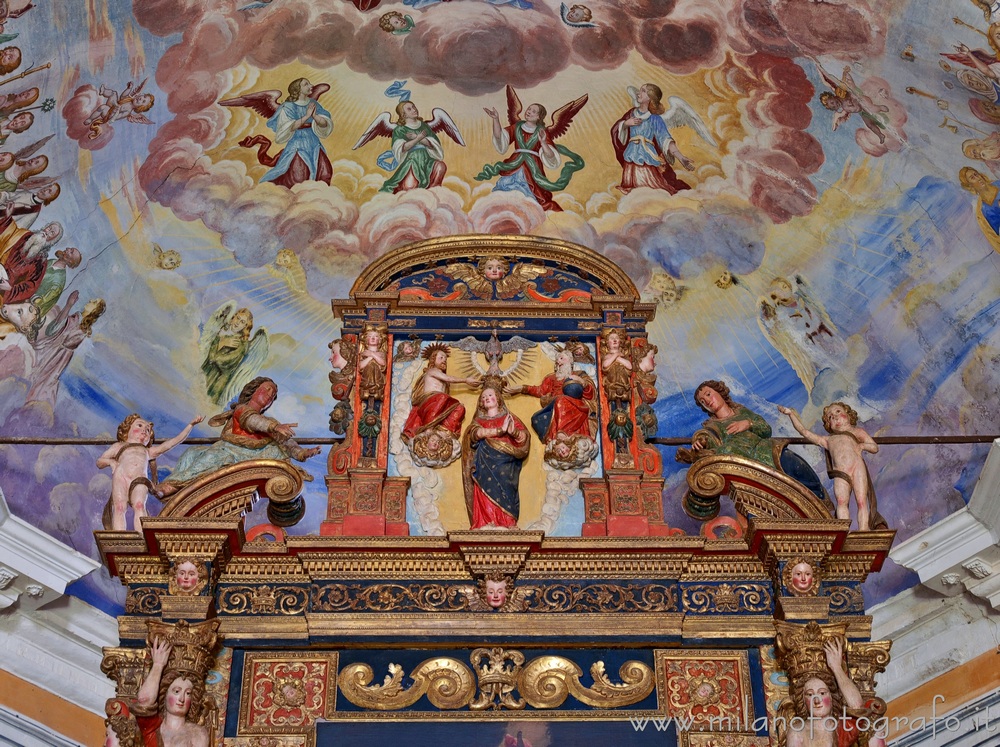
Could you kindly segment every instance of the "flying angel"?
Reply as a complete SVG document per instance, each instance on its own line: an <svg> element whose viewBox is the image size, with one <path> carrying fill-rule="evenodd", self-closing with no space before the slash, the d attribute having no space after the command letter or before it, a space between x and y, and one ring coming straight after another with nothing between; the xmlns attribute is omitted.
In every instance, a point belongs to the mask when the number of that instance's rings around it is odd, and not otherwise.
<svg viewBox="0 0 1000 747"><path fill-rule="evenodd" d="M503 161L485 165L475 180L484 181L500 176L492 191L518 191L539 203L545 210L558 211L563 209L552 199L553 192L565 190L573 174L586 166L583 157L554 141L566 133L574 118L589 100L587 94L567 103L553 114L551 127L545 125L546 107L534 102L522 111L522 104L515 90L508 84L506 88L507 112L507 127L501 124L496 108L483 108L492 121L493 144L498 153L504 154L513 143L514 153ZM548 179L544 169L558 169L562 163L558 178ZM562 157L568 159L563 164Z"/></svg>
<svg viewBox="0 0 1000 747"><path fill-rule="evenodd" d="M457 126L450 115L442 108L432 108L430 121L426 121L420 117L418 108L412 101L406 100L397 104L395 122L389 112L383 112L372 122L352 148L356 150L378 137L391 137L392 150L381 155L378 160L379 165L388 170L396 169L381 187L380 192L396 193L417 188L430 188L440 186L447 171L442 146L437 133L443 132L461 146L465 146L465 142Z"/></svg>
<svg viewBox="0 0 1000 747"><path fill-rule="evenodd" d="M688 171L695 169L695 163L682 153L671 135L671 128L690 127L709 145L718 146L707 125L685 100L677 96L668 97L666 108L662 102L662 89L648 82L637 89L630 86L627 90L633 105L612 127L611 136L616 156L622 168L622 179L617 189L627 194L638 186L664 190L672 194L691 187L676 176L673 165L677 161Z"/></svg>
<svg viewBox="0 0 1000 747"><path fill-rule="evenodd" d="M762 332L792 367L810 395L818 373L827 368L839 369L847 358L847 347L821 302L815 297L806 281L800 276L794 276L794 284L785 278L774 278L767 293L758 299L758 323Z"/></svg>
<svg viewBox="0 0 1000 747"><path fill-rule="evenodd" d="M253 316L248 308L237 308L236 301L228 301L218 308L204 325L199 342L202 363L201 367L206 377L206 392L213 402L224 405L238 395L244 386L258 374L269 356L269 337L266 329L260 326L252 336Z"/></svg>
<svg viewBox="0 0 1000 747"><path fill-rule="evenodd" d="M257 161L270 169L261 177L260 182L270 182L288 188L305 181L320 181L329 185L332 175L332 165L320 140L333 132L332 114L318 103L319 97L331 88L328 84L311 84L306 78L298 78L289 84L287 97L282 103L280 90L271 90L248 93L238 97L220 101L220 105L230 107L238 106L250 108L267 119L266 125L275 132L275 142L285 147L275 155L268 154L272 141L264 135L248 136L240 141L239 145L246 148L257 147Z"/></svg>
<svg viewBox="0 0 1000 747"><path fill-rule="evenodd" d="M134 88L130 81L120 93L104 85L97 91L98 103L82 124L89 130L88 139L94 139L100 137L103 128L123 119L131 123L154 124L144 113L152 108L155 101L152 94L144 93L143 89L148 79L145 79Z"/></svg>

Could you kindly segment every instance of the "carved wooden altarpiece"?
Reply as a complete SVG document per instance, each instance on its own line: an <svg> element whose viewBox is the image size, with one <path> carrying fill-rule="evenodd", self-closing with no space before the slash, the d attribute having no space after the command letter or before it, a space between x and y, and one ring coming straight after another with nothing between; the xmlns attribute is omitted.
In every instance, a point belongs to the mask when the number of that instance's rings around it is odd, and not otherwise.
<svg viewBox="0 0 1000 747"><path fill-rule="evenodd" d="M220 640L205 671L205 722L218 744L249 747L383 743L398 737L414 743L532 745L600 741L733 747L771 744L778 707L789 691L781 672L806 674L821 665L824 641L844 636L849 673L876 716L875 677L887 665L889 641L871 642L860 586L870 573L880 570L895 533L853 531L802 485L769 467L738 457L711 457L691 467L687 507L708 518L721 499L735 505L738 531L723 539L688 535L664 523L662 453L645 439L656 433L655 378L646 330L655 312L620 268L588 248L536 237L462 236L424 241L389 252L362 272L347 300L332 302L343 336L331 344L331 429L345 438L330 451L325 478L329 499L320 535L295 536L280 528L297 520L301 475L284 462L247 462L204 477L171 498L159 516L143 520L141 533L96 531L103 560L128 589L120 646L106 651L104 669L119 685L108 716L126 745L130 710L150 661L143 649L161 623L177 649L199 651L198 625L210 621ZM505 504L517 526L501 529L491 521L475 531L467 465L474 457L476 407L489 385L502 395L531 445L521 463L516 505ZM206 576L197 593L182 594L171 581L171 568L188 560ZM267 499L273 524L245 533L243 516L257 499ZM448 392L425 387L424 377L441 352L447 360ZM575 384L541 392L562 355Z"/></svg>

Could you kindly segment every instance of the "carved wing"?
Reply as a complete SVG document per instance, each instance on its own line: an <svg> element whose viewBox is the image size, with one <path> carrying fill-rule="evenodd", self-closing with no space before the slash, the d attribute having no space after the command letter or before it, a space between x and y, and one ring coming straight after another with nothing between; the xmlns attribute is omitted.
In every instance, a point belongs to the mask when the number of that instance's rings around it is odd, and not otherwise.
<svg viewBox="0 0 1000 747"><path fill-rule="evenodd" d="M807 282L803 277L796 275L794 279L796 284L795 293L803 302L810 309L819 316L820 319L833 334L839 332L831 319L822 303L814 295L811 288Z"/></svg>
<svg viewBox="0 0 1000 747"><path fill-rule="evenodd" d="M427 123L433 132L443 132L460 145L465 146L465 142L457 126L451 117L444 109L438 108L434 108L431 113L433 118Z"/></svg>
<svg viewBox="0 0 1000 747"><path fill-rule="evenodd" d="M279 106L282 92L278 90L268 90L264 91L248 93L241 96L220 101L219 105L231 107L238 106L250 108L266 119L270 119L276 112Z"/></svg>
<svg viewBox="0 0 1000 747"><path fill-rule="evenodd" d="M538 343L519 336L514 336L509 339L501 343L501 349L503 354L509 353L515 350L528 350L536 347Z"/></svg>
<svg viewBox="0 0 1000 747"><path fill-rule="evenodd" d="M469 292L480 298L490 298L492 294L492 285L478 270L474 265L466 263L454 263L444 267L444 274L454 279L461 281Z"/></svg>
<svg viewBox="0 0 1000 747"><path fill-rule="evenodd" d="M514 89L508 83L506 90L508 125L514 125L520 120L522 112L522 104Z"/></svg>
<svg viewBox="0 0 1000 747"><path fill-rule="evenodd" d="M50 134L17 151L14 155L15 160L22 160L28 158L33 155L51 139L54 135Z"/></svg>
<svg viewBox="0 0 1000 747"><path fill-rule="evenodd" d="M497 294L502 297L506 294L514 292L523 288L525 284L546 273L548 269L544 267L519 263L512 268L509 274L497 282Z"/></svg>
<svg viewBox="0 0 1000 747"><path fill-rule="evenodd" d="M761 296L758 301L758 325L769 341L795 371L810 395L816 375L815 365L807 354L800 348L795 336L787 327L779 315L777 307L771 303L769 298Z"/></svg>
<svg viewBox="0 0 1000 747"><path fill-rule="evenodd" d="M199 349L203 364L207 359L210 351L220 331L229 321L237 309L236 301L228 301L218 308L204 325L202 331L199 341Z"/></svg>
<svg viewBox="0 0 1000 747"><path fill-rule="evenodd" d="M711 133L707 125L689 104L683 99L677 96L671 96L667 98L668 107L662 118L668 129L685 126L690 127L704 140L712 146L718 146L717 142Z"/></svg>
<svg viewBox="0 0 1000 747"><path fill-rule="evenodd" d="M588 94L584 95L566 104L554 113L552 119L552 125L545 130L553 140L564 134L568 129L575 115L581 110L588 100Z"/></svg>
<svg viewBox="0 0 1000 747"><path fill-rule="evenodd" d="M462 586L457 589L465 599L470 610L476 612L482 612L491 611L490 607L479 595L475 586Z"/></svg>
<svg viewBox="0 0 1000 747"><path fill-rule="evenodd" d="M222 405L230 402L240 393L244 386L252 380L259 372L269 356L269 338L266 328L260 326L251 339L246 353L230 380L221 400Z"/></svg>
<svg viewBox="0 0 1000 747"><path fill-rule="evenodd" d="M460 350L468 352L483 353L486 349L487 343L479 340L472 336L467 336L451 344L451 347Z"/></svg>
<svg viewBox="0 0 1000 747"><path fill-rule="evenodd" d="M374 119L352 148L355 150L363 146L377 137L387 137L391 138L397 125L392 122L392 118L389 112L383 112Z"/></svg>

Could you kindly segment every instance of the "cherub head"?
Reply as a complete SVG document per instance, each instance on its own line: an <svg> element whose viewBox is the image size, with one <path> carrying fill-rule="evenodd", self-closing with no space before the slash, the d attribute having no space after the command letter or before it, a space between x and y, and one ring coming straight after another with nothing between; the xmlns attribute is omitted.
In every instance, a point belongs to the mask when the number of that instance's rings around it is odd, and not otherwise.
<svg viewBox="0 0 1000 747"><path fill-rule="evenodd" d="M643 338L636 338L633 343L633 351L634 361L638 368L646 374L656 369L656 365L655 355L658 351L658 346L649 343L647 339Z"/></svg>
<svg viewBox="0 0 1000 747"><path fill-rule="evenodd" d="M132 108L134 112L142 113L150 110L155 102L154 94L149 93L141 93L132 98Z"/></svg>
<svg viewBox="0 0 1000 747"><path fill-rule="evenodd" d="M137 413L132 413L126 417L118 427L117 432L117 441L125 443L137 443L147 447L153 444L154 434L153 422L144 419Z"/></svg>
<svg viewBox="0 0 1000 747"><path fill-rule="evenodd" d="M197 678L192 678L189 673L169 668L162 677L158 700L161 715L181 716L188 722L197 723L202 709L205 692L205 683Z"/></svg>
<svg viewBox="0 0 1000 747"><path fill-rule="evenodd" d="M283 249L278 252L274 263L276 267L293 267L299 264L297 255L290 249Z"/></svg>
<svg viewBox="0 0 1000 747"><path fill-rule="evenodd" d="M379 20L379 25L382 30L388 33L402 34L412 30L414 24L411 19L396 11L389 11L381 16Z"/></svg>
<svg viewBox="0 0 1000 747"><path fill-rule="evenodd" d="M343 353L343 339L338 339L330 342L328 346L331 351L329 360L334 371L339 372L350 363Z"/></svg>
<svg viewBox="0 0 1000 747"><path fill-rule="evenodd" d="M486 574L477 584L480 597L494 610L502 608L513 595L514 589L514 578L497 571L493 571Z"/></svg>
<svg viewBox="0 0 1000 747"><path fill-rule="evenodd" d="M508 274L510 267L507 261L499 257L482 257L477 264L477 269L487 280L494 281L499 281Z"/></svg>
<svg viewBox="0 0 1000 747"><path fill-rule="evenodd" d="M415 461L422 466L437 467L443 467L454 461L458 457L457 441L448 430L438 427L434 427L420 432L413 439L411 443L411 450Z"/></svg>
<svg viewBox="0 0 1000 747"><path fill-rule="evenodd" d="M0 50L0 76L6 76L12 72L20 66L22 59L21 50L15 46L9 46Z"/></svg>
<svg viewBox="0 0 1000 747"><path fill-rule="evenodd" d="M162 250L158 245L154 245L153 250L154 254L154 258L158 267L165 270L173 270L181 265L182 259L180 253L175 250Z"/></svg>
<svg viewBox="0 0 1000 747"><path fill-rule="evenodd" d="M207 569L204 563L188 559L182 559L175 562L171 570L169 589L171 594L184 595L196 595L200 593L207 583Z"/></svg>
<svg viewBox="0 0 1000 747"><path fill-rule="evenodd" d="M364 347L369 350L385 350L387 346L387 336L384 327L380 327L375 325L366 326L362 336L362 343Z"/></svg>
<svg viewBox="0 0 1000 747"><path fill-rule="evenodd" d="M571 23L586 23L591 21L593 16L591 10L587 6L579 4L575 4L570 7L565 16L566 20Z"/></svg>
<svg viewBox="0 0 1000 747"><path fill-rule="evenodd" d="M795 596L814 596L818 593L819 580L812 564L805 559L797 558L786 564L783 576L783 581L787 592Z"/></svg>
<svg viewBox="0 0 1000 747"><path fill-rule="evenodd" d="M828 433L842 432L857 425L858 421L858 413L846 403L838 401L830 404L823 408L823 424Z"/></svg>
<svg viewBox="0 0 1000 747"><path fill-rule="evenodd" d="M820 94L819 99L822 106L831 111L840 111L843 107L843 103L841 99L831 92L827 91Z"/></svg>
<svg viewBox="0 0 1000 747"><path fill-rule="evenodd" d="M89 337L92 333L92 327L95 321L102 316L106 309L106 303L102 298L89 300L85 305L80 320L80 330Z"/></svg>

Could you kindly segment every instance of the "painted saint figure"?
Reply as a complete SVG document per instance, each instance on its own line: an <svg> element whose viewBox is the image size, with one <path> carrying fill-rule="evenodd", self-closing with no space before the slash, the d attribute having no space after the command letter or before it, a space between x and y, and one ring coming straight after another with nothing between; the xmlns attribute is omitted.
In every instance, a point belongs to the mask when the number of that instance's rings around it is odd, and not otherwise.
<svg viewBox="0 0 1000 747"><path fill-rule="evenodd" d="M519 482L522 466L529 453L530 441L527 430L522 421L507 410L498 385L487 385L480 394L475 417L464 433L462 448L463 483L471 529L516 529L520 510Z"/></svg>
<svg viewBox="0 0 1000 747"><path fill-rule="evenodd" d="M211 400L217 404L225 404L238 394L244 385L259 372L269 355L270 345L267 330L260 326L252 336L253 314L248 308L236 309L236 303L231 301L222 305L205 324L199 343L202 356L201 368L206 378L206 392Z"/></svg>
<svg viewBox="0 0 1000 747"><path fill-rule="evenodd" d="M694 170L695 163L682 153L670 134L670 127L691 126L704 139L711 144L716 144L706 125L683 99L673 96L669 98L669 110L662 104L663 92L658 86L647 82L638 89L628 87L634 105L612 126L611 137L617 160L622 168L622 177L618 189L626 194L639 186L663 190L671 194L691 187L677 177L672 165L678 160L687 170Z"/></svg>
<svg viewBox="0 0 1000 747"><path fill-rule="evenodd" d="M390 137L392 142L392 163L396 164L394 173L382 184L381 192L397 193L413 189L437 187L441 185L447 170L438 133L442 131L460 145L465 146L464 139L451 117L444 109L436 108L432 109L430 122L420 117L418 108L411 100L399 101L396 110L396 121L392 120L388 112L384 112L376 118L353 146L355 150L377 137Z"/></svg>
<svg viewBox="0 0 1000 747"><path fill-rule="evenodd" d="M588 101L586 94L566 104L553 114L552 125L548 128L545 123L546 108L538 103L531 104L522 112L522 105L514 89L509 84L506 88L507 108L507 127L502 126L496 108L483 108L492 121L492 141L498 153L504 154L513 143L514 153L503 161L486 165L475 180L484 181L500 175L493 191L513 191L522 193L538 202L545 210L562 211L561 207L552 200L552 193L566 189L573 174L585 166L583 158L564 146L556 144L555 140L566 133L574 117ZM567 158L556 179L546 177L545 168L559 169L562 155Z"/></svg>
<svg viewBox="0 0 1000 747"><path fill-rule="evenodd" d="M959 169L959 181L962 188L977 196L979 200L976 211L977 221L981 230L992 248L1000 253L1000 181L991 182L986 175L974 168L966 166Z"/></svg>
<svg viewBox="0 0 1000 747"><path fill-rule="evenodd" d="M318 181L329 184L332 177L332 165L320 140L333 133L332 114L318 103L318 98L330 88L327 84L312 85L307 78L299 78L289 83L287 99L279 104L281 91L273 90L252 93L218 102L224 106L243 106L251 108L267 118L267 126L275 132L275 142L285 146L275 157L267 153L272 142L262 134L240 140L240 146L250 148L257 147L258 162L271 168L261 177L260 182L270 182L288 188L305 181Z"/></svg>

